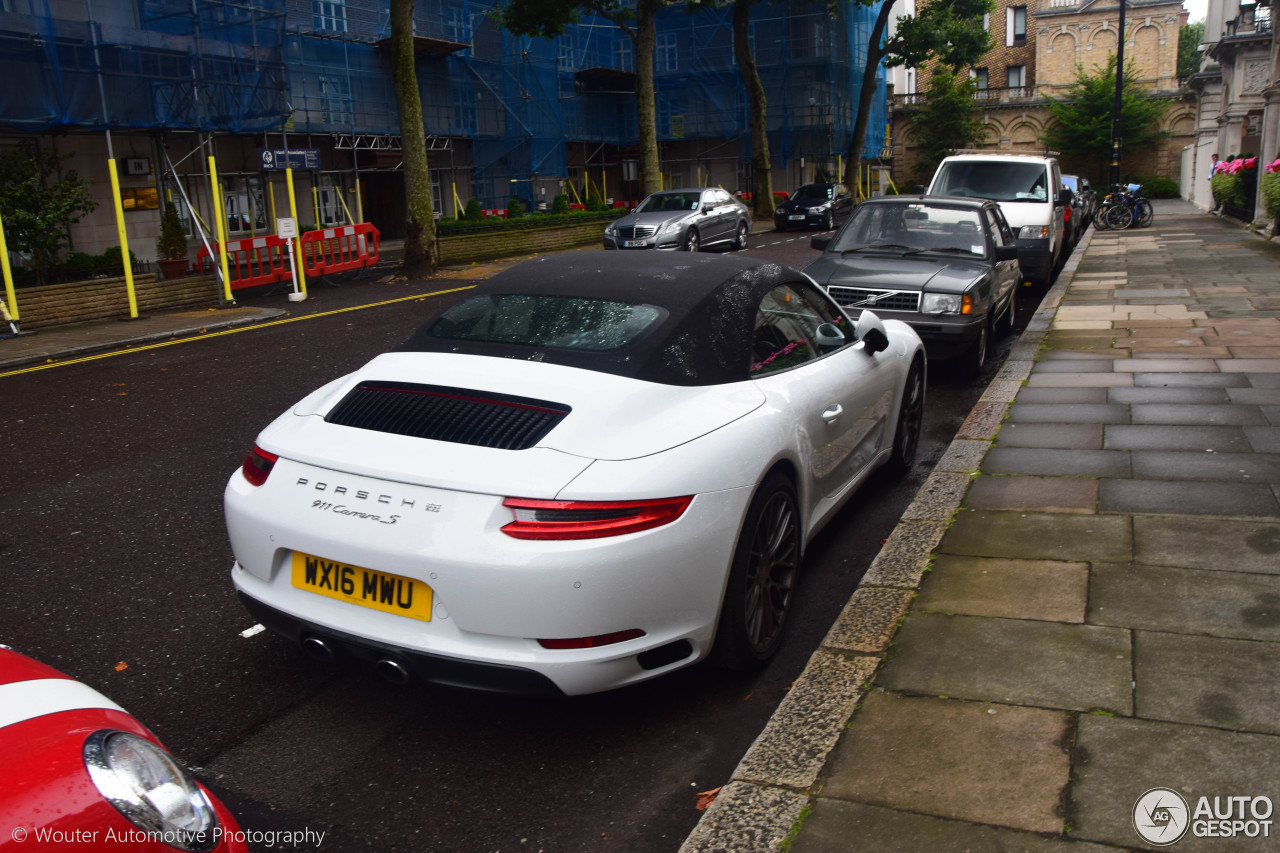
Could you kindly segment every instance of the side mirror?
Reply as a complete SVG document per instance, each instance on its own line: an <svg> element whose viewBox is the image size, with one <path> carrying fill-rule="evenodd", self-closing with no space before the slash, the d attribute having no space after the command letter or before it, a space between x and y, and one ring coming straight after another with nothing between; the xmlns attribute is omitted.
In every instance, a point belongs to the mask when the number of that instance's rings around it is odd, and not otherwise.
<svg viewBox="0 0 1280 853"><path fill-rule="evenodd" d="M827 350L836 349L844 345L845 341L845 337L838 327L830 323L821 323L815 331L815 342L820 349Z"/></svg>
<svg viewBox="0 0 1280 853"><path fill-rule="evenodd" d="M924 185L917 184L913 186L911 194L920 195L924 195L926 190Z"/></svg>
<svg viewBox="0 0 1280 853"><path fill-rule="evenodd" d="M889 338L882 321L872 311L863 310L856 323L854 331L857 339L863 342L865 351L871 355L889 348Z"/></svg>
<svg viewBox="0 0 1280 853"><path fill-rule="evenodd" d="M811 248L821 251L825 251L830 243L832 238L830 235L816 235L811 238L810 244Z"/></svg>
<svg viewBox="0 0 1280 853"><path fill-rule="evenodd" d="M994 259L998 262L1005 261L1018 260L1017 246L995 246Z"/></svg>

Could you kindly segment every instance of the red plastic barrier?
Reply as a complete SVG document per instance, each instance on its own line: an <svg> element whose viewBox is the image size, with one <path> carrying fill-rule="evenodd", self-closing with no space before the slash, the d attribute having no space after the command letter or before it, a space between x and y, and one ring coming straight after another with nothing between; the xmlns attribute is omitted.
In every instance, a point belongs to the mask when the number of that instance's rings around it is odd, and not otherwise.
<svg viewBox="0 0 1280 853"><path fill-rule="evenodd" d="M243 238L227 242L229 288L234 290L291 280L287 256L288 251L286 241L273 235L261 237ZM220 263L217 258L217 242L212 253L203 245L197 254L196 267L202 271L213 271Z"/></svg>
<svg viewBox="0 0 1280 853"><path fill-rule="evenodd" d="M496 217L507 218L507 209L482 209L482 215L486 218Z"/></svg>
<svg viewBox="0 0 1280 853"><path fill-rule="evenodd" d="M639 203L639 201L633 200L618 200L613 203L612 207L616 209L620 208L625 209L634 209Z"/></svg>
<svg viewBox="0 0 1280 853"><path fill-rule="evenodd" d="M306 276L315 277L372 266L378 262L380 254L380 231L371 223L356 224L307 232L301 236L303 262Z"/></svg>

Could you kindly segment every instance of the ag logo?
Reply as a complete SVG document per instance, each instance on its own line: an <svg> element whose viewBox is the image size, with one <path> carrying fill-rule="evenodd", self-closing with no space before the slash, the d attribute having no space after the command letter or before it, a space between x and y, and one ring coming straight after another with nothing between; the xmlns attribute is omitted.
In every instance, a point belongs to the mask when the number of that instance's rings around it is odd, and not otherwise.
<svg viewBox="0 0 1280 853"><path fill-rule="evenodd" d="M1157 846L1165 846L1175 843L1183 837L1189 827L1189 810L1185 799L1177 792L1167 788L1153 788L1144 793L1135 804L1132 817L1134 828L1145 841Z"/></svg>

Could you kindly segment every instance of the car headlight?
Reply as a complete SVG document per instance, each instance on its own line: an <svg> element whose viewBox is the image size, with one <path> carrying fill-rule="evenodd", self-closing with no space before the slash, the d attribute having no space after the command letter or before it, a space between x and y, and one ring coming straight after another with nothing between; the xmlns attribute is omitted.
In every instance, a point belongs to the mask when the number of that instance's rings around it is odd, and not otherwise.
<svg viewBox="0 0 1280 853"><path fill-rule="evenodd" d="M826 212L831 206L831 202L829 201L824 203L813 206L810 210L811 212L818 213Z"/></svg>
<svg viewBox="0 0 1280 853"><path fill-rule="evenodd" d="M1019 229L1018 236L1021 239L1042 239L1049 237L1049 228L1046 226L1024 225Z"/></svg>
<svg viewBox="0 0 1280 853"><path fill-rule="evenodd" d="M604 233L607 235L613 235L615 232L615 223L610 223L605 226Z"/></svg>
<svg viewBox="0 0 1280 853"><path fill-rule="evenodd" d="M963 296L957 294L925 293L922 301L921 312L927 314L960 314L962 310Z"/></svg>
<svg viewBox="0 0 1280 853"><path fill-rule="evenodd" d="M681 220L675 220L665 224L660 233L671 233L680 230L683 224Z"/></svg>
<svg viewBox="0 0 1280 853"><path fill-rule="evenodd" d="M132 733L116 730L99 730L87 739L82 753L89 776L100 793L135 826L166 844L190 853L205 853L217 847L217 816L207 796L170 755L154 743Z"/></svg>

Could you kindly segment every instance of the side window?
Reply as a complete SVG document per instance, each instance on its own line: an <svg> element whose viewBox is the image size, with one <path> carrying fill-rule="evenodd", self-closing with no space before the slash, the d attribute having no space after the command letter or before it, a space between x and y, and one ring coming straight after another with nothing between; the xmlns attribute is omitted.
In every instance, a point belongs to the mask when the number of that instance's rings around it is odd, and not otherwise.
<svg viewBox="0 0 1280 853"><path fill-rule="evenodd" d="M777 286L766 294L757 311L749 375L759 376L795 367L818 358L825 353L849 342L848 322L829 302L811 291L811 286L804 283ZM830 329L820 329L825 323L836 327L839 335L832 335Z"/></svg>
<svg viewBox="0 0 1280 853"><path fill-rule="evenodd" d="M994 208L989 211L989 216L993 217L996 224L996 228L993 233L1000 235L996 245L1016 245L1014 236L1011 230L1001 212L998 208Z"/></svg>
<svg viewBox="0 0 1280 853"><path fill-rule="evenodd" d="M983 213L987 223L988 229L992 235L993 242L995 246L1002 246L1007 245L994 213L991 209L986 209Z"/></svg>

